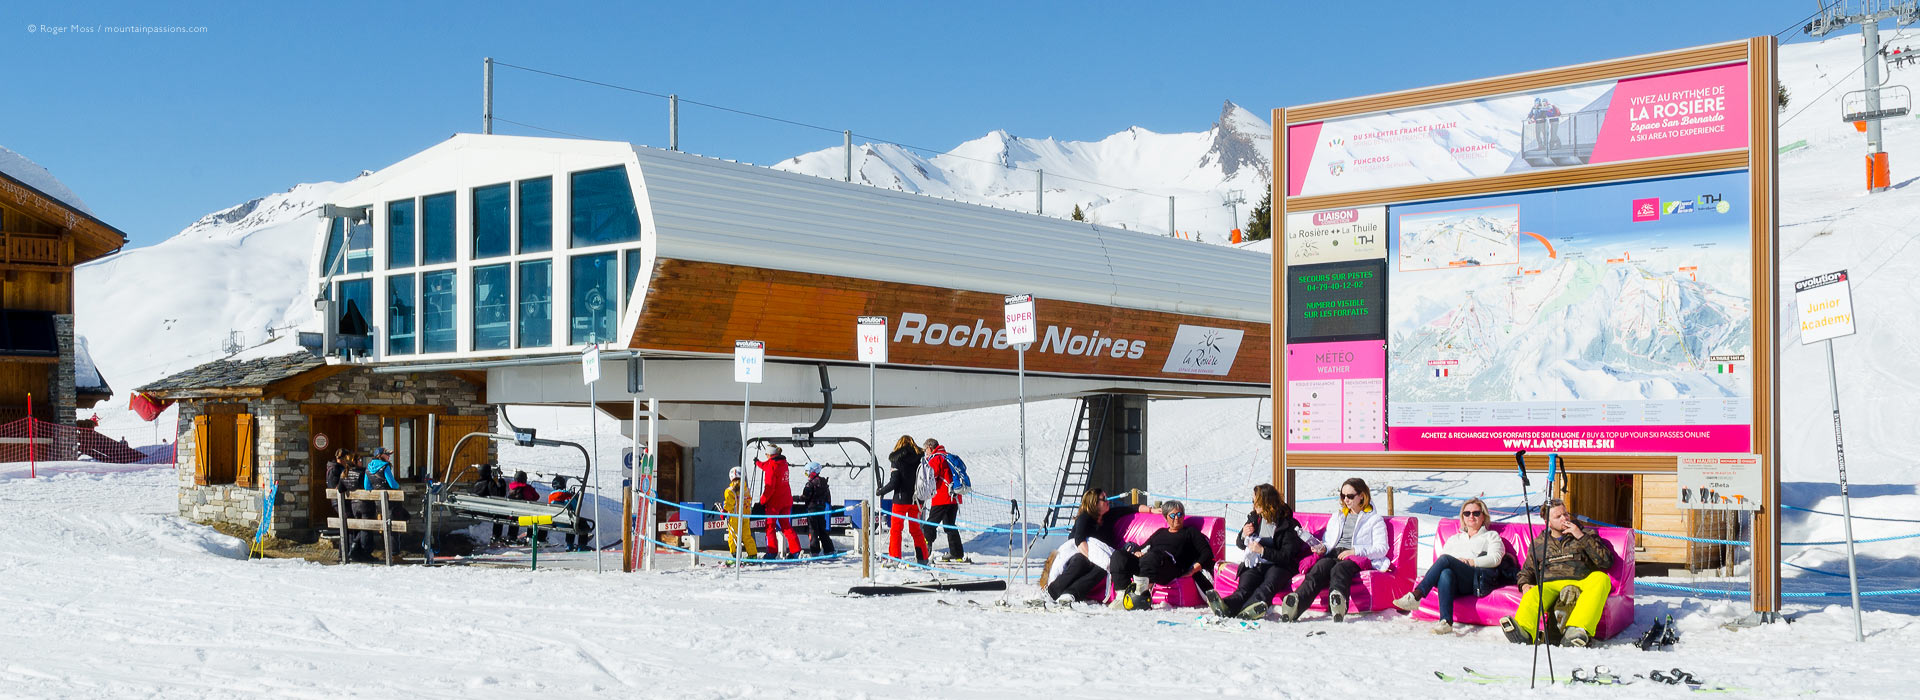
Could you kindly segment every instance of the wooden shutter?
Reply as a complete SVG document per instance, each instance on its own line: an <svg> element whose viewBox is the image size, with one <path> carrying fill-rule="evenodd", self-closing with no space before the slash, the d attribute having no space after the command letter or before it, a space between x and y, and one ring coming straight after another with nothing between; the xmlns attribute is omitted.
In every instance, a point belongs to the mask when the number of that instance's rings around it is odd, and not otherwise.
<svg viewBox="0 0 1920 700"><path fill-rule="evenodd" d="M209 484L209 474L212 462L212 451L210 443L211 433L209 422L209 416L205 415L194 416L193 424L194 483L203 486Z"/></svg>
<svg viewBox="0 0 1920 700"><path fill-rule="evenodd" d="M254 438L255 434L253 418L249 413L234 416L236 437L234 442L235 456L235 485L243 487L254 487L255 469L256 448Z"/></svg>
<svg viewBox="0 0 1920 700"><path fill-rule="evenodd" d="M436 479L446 478L448 459L456 443L469 433L488 431L488 416L438 416L436 420L437 444L433 452L432 473ZM456 480L463 483L477 480L477 470L465 469L470 465L487 461L492 441L478 437L467 441L453 462Z"/></svg>

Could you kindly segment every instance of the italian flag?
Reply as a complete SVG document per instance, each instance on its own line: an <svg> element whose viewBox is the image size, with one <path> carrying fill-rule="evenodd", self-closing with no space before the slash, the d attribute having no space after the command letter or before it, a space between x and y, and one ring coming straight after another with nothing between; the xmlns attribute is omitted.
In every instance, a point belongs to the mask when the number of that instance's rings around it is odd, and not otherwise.
<svg viewBox="0 0 1920 700"><path fill-rule="evenodd" d="M1734 372L1735 365L1731 363L1720 363L1715 365L1716 373L1724 374Z"/></svg>

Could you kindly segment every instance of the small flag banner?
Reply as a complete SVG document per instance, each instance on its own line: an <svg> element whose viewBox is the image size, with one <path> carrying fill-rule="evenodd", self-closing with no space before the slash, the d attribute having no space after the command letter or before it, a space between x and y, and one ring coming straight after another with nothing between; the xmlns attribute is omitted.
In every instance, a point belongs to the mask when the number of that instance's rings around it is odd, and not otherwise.
<svg viewBox="0 0 1920 700"><path fill-rule="evenodd" d="M1734 365L1730 363L1720 363L1716 365L1716 373L1730 373L1734 372Z"/></svg>
<svg viewBox="0 0 1920 700"><path fill-rule="evenodd" d="M1437 368L1433 371L1436 378L1443 377L1448 377L1450 370L1446 368Z"/></svg>

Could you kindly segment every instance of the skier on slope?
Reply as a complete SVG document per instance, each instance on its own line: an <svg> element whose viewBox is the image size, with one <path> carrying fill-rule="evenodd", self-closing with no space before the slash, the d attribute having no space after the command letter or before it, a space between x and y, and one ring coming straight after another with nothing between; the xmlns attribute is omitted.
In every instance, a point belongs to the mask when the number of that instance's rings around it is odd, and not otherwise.
<svg viewBox="0 0 1920 700"><path fill-rule="evenodd" d="M1111 581L1117 591L1130 581L1132 586L1115 600L1114 607L1122 609L1141 609L1150 606L1150 585L1166 585L1184 577L1191 577L1214 614L1224 616L1223 602L1214 589L1210 575L1214 562L1211 542L1195 528L1186 523L1184 504L1175 499L1162 503L1160 509L1167 522L1166 527L1153 533L1143 544L1129 545L1125 551L1116 551L1112 560Z"/></svg>
<svg viewBox="0 0 1920 700"><path fill-rule="evenodd" d="M778 445L771 447L769 456L754 463L763 473L763 486L760 501L763 516L779 516L791 513L793 501L788 472L789 462ZM791 559L798 558L800 546L790 518L768 517L765 521L768 543L768 558L781 558L775 536L776 530L783 536L785 544L785 558Z"/></svg>
<svg viewBox="0 0 1920 700"><path fill-rule="evenodd" d="M805 512L817 514L808 516L809 541L805 551L811 556L832 555L837 551L829 532L829 516L825 513L831 509L832 498L827 478L821 474L822 466L819 462L809 462L806 466L807 482L803 488L801 498Z"/></svg>
<svg viewBox="0 0 1920 700"><path fill-rule="evenodd" d="M489 463L477 464L478 478L471 490L472 495L491 498L506 498L508 491L507 481L498 475L496 466ZM508 541L503 535L503 529L506 525L499 522L493 522L491 544L500 546ZM514 528L517 535L517 524Z"/></svg>
<svg viewBox="0 0 1920 700"><path fill-rule="evenodd" d="M909 534L914 544L917 562L922 565L928 564L930 552L922 529L918 525L899 516L919 519L920 511L915 495L921 452L910 435L901 435L889 456L891 471L888 481L877 490L876 497L885 499L890 492L892 496L891 510L895 517L890 517L889 556L900 560L902 553L901 537L904 530Z"/></svg>
<svg viewBox="0 0 1920 700"><path fill-rule="evenodd" d="M737 558L752 558L757 556L757 549L752 533L750 522L744 515L750 512L750 505L746 502L745 485L742 480L742 469L734 466L729 472L729 483L723 493L722 508L726 513L735 514L726 518L726 539L730 555L737 555Z"/></svg>
<svg viewBox="0 0 1920 700"><path fill-rule="evenodd" d="M928 522L923 528L925 540L931 548L935 537L941 528L936 523L946 525L947 541L947 554L941 561L952 562L964 561L965 555L959 531L955 525L962 497L953 490L954 474L947 457L947 451L936 439L929 438L924 441L924 456L936 481L927 518Z"/></svg>
<svg viewBox="0 0 1920 700"><path fill-rule="evenodd" d="M537 489L532 486L525 471L516 471L512 481L508 484L506 497L510 499L537 503L540 499ZM519 524L509 525L509 540L516 544L525 542L520 536Z"/></svg>

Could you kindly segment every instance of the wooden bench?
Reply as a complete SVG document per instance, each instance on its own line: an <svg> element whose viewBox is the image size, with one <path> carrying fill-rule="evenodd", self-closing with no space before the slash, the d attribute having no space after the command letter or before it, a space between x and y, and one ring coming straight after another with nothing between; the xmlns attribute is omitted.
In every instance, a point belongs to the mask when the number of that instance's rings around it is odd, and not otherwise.
<svg viewBox="0 0 1920 700"><path fill-rule="evenodd" d="M376 490L358 490L344 494L336 489L326 489L326 497L335 501L337 511L341 517L329 517L325 526L341 530L340 552L342 565L347 563L348 545L346 541L349 530L378 531L382 533L385 566L393 565L393 532L408 533L408 522L404 520L396 521L391 518L389 502L404 502L404 491L384 489ZM345 504L348 500L377 502L379 506L379 517L375 519L343 517L349 514Z"/></svg>

